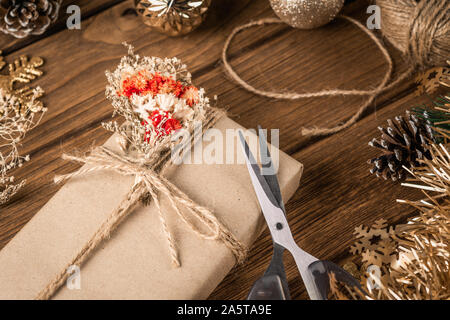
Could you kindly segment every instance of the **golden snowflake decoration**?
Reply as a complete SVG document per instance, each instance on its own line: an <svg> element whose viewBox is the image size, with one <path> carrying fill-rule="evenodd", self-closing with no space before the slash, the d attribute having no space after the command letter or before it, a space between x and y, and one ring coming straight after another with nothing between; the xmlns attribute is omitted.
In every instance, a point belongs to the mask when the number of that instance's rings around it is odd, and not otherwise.
<svg viewBox="0 0 450 320"><path fill-rule="evenodd" d="M416 95L429 94L433 93L441 86L450 87L450 60L447 61L448 67L435 67L424 72L419 74L415 79L416 85L417 83Z"/></svg>

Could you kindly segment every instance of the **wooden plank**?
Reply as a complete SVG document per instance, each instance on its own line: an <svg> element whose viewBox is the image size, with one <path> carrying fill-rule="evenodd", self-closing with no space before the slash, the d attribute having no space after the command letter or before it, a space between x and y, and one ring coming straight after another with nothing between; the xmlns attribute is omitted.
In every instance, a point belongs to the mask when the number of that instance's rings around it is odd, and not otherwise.
<svg viewBox="0 0 450 320"><path fill-rule="evenodd" d="M47 30L43 35L31 36L20 39L16 38L13 36L0 33L0 50L2 50L4 54L9 54L48 36L58 32L66 28L66 22L68 17L67 10L69 6L74 4L79 6L81 10L81 18L84 20L124 0L98 0L94 1L88 0L64 0L60 9L57 21L50 27Z"/></svg>
<svg viewBox="0 0 450 320"><path fill-rule="evenodd" d="M377 126L385 126L387 119L403 114L405 110L410 109L414 106L429 102L429 97L416 98L413 93L408 93L397 101L388 105L375 114L368 115L355 126L349 129L304 148L292 156L306 165L299 190L286 206L287 213L291 229L298 244L305 250L319 258L333 261L338 263L349 255L348 249L354 241L354 227L364 224L369 226L377 219L384 218L391 224L404 222L406 218L414 214L415 210L408 206L396 203L396 199L405 199L416 200L421 198L420 191L402 186L398 183L377 178L369 173L370 165L365 162L380 153L367 145L373 137L378 137ZM254 245L247 262L241 266L236 267L210 297L212 299L245 299L248 290L238 291L234 287L250 288L253 282L260 277L270 261L272 241L267 229ZM307 296L297 270L295 263L289 254L285 254L286 271L293 299L306 299Z"/></svg>

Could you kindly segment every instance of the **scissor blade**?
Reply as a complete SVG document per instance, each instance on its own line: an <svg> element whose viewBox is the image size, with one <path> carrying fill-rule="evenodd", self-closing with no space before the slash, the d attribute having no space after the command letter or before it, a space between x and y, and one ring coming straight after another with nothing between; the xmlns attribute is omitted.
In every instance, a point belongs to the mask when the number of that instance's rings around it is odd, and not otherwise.
<svg viewBox="0 0 450 320"><path fill-rule="evenodd" d="M267 224L269 228L274 242L286 248L286 246L293 242L293 240L291 232L283 210L278 205L278 203L273 195L271 190L266 181L261 174L259 166L255 162L254 158L241 132L239 132L242 148L244 152L245 159L252 183L257 197Z"/></svg>
<svg viewBox="0 0 450 320"><path fill-rule="evenodd" d="M265 179L271 190L273 195L276 199L280 208L285 212L284 204L282 198L281 192L275 169L273 164L267 143L267 140L263 130L258 124L259 140L260 150L262 169L262 174Z"/></svg>

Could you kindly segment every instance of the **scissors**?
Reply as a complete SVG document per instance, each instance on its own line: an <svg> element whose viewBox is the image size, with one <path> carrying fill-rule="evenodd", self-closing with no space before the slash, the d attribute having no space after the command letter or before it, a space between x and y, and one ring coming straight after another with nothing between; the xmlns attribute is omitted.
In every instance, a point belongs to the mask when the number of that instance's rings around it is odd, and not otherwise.
<svg viewBox="0 0 450 320"><path fill-rule="evenodd" d="M289 227L285 214L285 209L275 169L270 156L264 132L258 125L260 153L262 168L257 163L241 131L239 133L241 143L247 166L255 192L273 240L273 253L271 261L263 276L254 283L248 296L248 300L290 300L290 294L283 263L283 254L286 249L292 254L310 299L315 300L327 300L330 282L329 273L334 273L337 281L352 287L356 287L363 292L360 283L347 272L335 264L329 261L320 260L303 250L296 244Z"/></svg>

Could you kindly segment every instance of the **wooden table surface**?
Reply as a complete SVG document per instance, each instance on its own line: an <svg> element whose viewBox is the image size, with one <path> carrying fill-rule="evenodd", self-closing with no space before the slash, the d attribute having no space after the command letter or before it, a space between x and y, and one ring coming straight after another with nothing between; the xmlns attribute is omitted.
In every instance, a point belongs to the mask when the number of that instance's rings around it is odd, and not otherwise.
<svg viewBox="0 0 450 320"><path fill-rule="evenodd" d="M367 160L379 153L366 144L379 133L377 128L391 118L428 99L415 97L413 81L409 80L378 98L356 125L332 136L311 139L301 136L301 126L332 126L349 118L364 99L359 97L306 99L295 101L276 101L256 96L240 88L225 75L220 58L223 43L233 28L254 19L275 16L267 0L214 0L206 21L194 32L184 37L170 38L151 31L137 17L125 9L133 7L132 1L110 0L65 1L58 22L44 35L20 40L1 34L0 47L9 63L21 54L44 57L44 76L32 84L42 86L47 93L43 99L49 111L39 126L30 132L23 143L22 154L30 154L31 162L14 172L16 179L26 178L28 182L24 189L6 205L0 207L0 249L4 246L59 189L52 182L53 175L71 172L79 166L60 159L62 152L75 149L86 150L95 141L96 146L102 144L111 134L101 128L101 122L111 118L112 108L104 96L105 70L114 68L126 51L121 42L126 41L132 44L140 55L177 56L190 68L195 84L205 88L210 97L218 96L220 106L229 108L232 119L246 127L280 128L280 149L304 164L305 168L300 187L286 206L292 230L299 245L316 256L340 263L349 257L348 247L352 244L354 226L369 224L382 217L393 223L401 222L414 213L411 208L394 202L399 198L418 199L419 194L396 183L382 180L370 175ZM373 88L381 81L387 66L380 52L367 36L350 23L338 19L324 27L309 31L295 30L283 24L248 30L237 36L230 50L230 62L245 80L262 89L302 91L330 88ZM271 239L267 229L251 249L247 262L233 269L212 294L210 299L244 299L252 283L258 278L269 263L271 252ZM292 257L285 255L287 275L293 299L307 298ZM82 12L81 30L66 30L66 6L72 3L80 5ZM368 1L358 1L345 6L343 12L365 23ZM395 61L395 75L407 68L399 52L387 45Z"/></svg>

